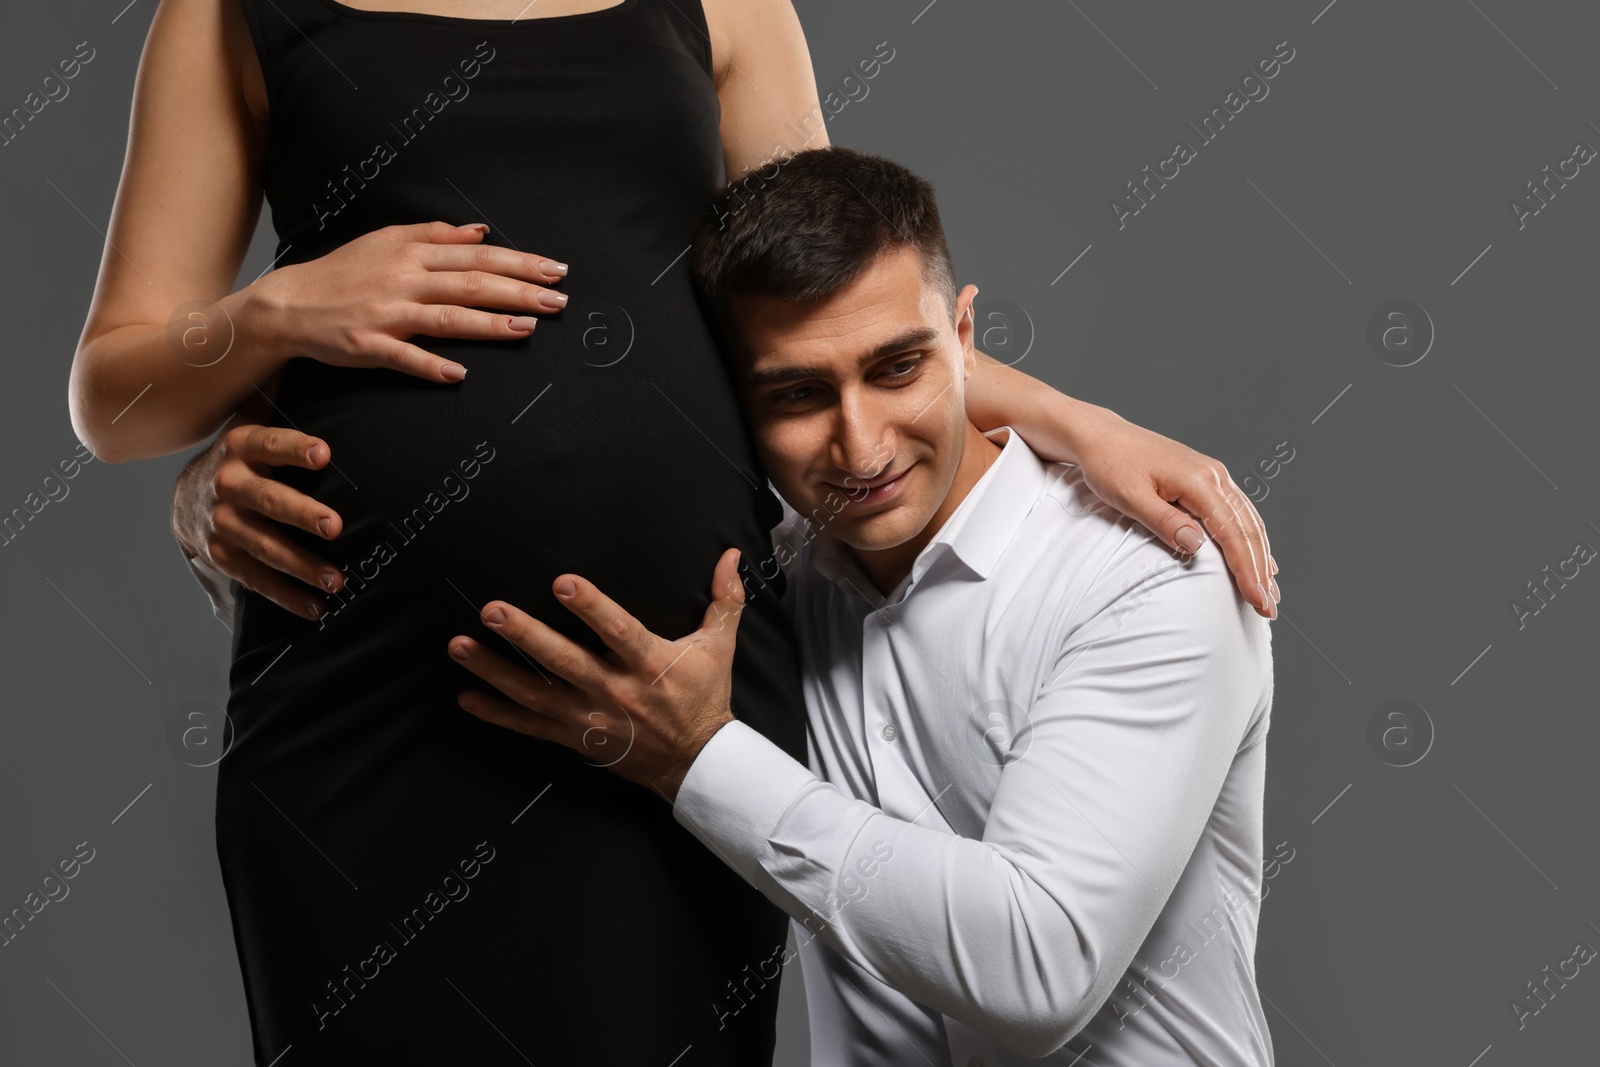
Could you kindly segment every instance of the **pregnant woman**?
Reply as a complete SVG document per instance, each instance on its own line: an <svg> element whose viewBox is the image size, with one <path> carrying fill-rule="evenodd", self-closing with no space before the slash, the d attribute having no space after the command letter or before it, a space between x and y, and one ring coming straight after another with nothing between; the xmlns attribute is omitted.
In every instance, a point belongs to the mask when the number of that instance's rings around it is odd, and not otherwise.
<svg viewBox="0 0 1600 1067"><path fill-rule="evenodd" d="M779 153L827 142L805 45L789 0L363 0L163 0L141 63L123 177L70 389L74 427L100 458L116 461L168 454L203 441L226 420L271 423L230 428L198 463L178 509L190 552L239 581L228 708L236 739L219 766L216 840L247 992L256 1063L746 1065L770 1062L777 1000L772 973L758 973L785 938L787 919L678 826L662 800L559 748L493 728L455 706L472 677L444 652L491 598L534 609L577 642L599 646L548 591L558 572L584 573L658 634L689 633L705 608L704 570L730 545L759 561L781 509L767 490L682 254L714 191ZM1260 612L1274 612L1270 557L1258 517L1215 462L989 361L968 392L976 422L1015 425L1043 455L1082 462L1098 491L1182 550L1197 546L1201 514ZM804 719L790 635L775 598L756 598L741 622L733 701L743 719L804 760ZM278 238L274 270L231 293L265 196ZM335 572L317 609L303 583Z"/></svg>

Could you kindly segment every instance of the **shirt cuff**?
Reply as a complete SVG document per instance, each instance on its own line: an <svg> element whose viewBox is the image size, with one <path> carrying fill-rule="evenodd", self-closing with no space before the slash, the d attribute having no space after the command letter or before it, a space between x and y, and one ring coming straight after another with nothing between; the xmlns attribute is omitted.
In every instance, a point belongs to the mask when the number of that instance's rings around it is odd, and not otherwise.
<svg viewBox="0 0 1600 1067"><path fill-rule="evenodd" d="M817 780L813 773L748 724L734 719L718 730L698 754L679 789L673 809L674 818L748 880L759 886L771 881L763 866L773 855L770 839L783 815L803 789Z"/></svg>
<svg viewBox="0 0 1600 1067"><path fill-rule="evenodd" d="M232 632L235 601L232 589L232 578L196 557L185 557L191 572L207 594L212 604L214 616Z"/></svg>

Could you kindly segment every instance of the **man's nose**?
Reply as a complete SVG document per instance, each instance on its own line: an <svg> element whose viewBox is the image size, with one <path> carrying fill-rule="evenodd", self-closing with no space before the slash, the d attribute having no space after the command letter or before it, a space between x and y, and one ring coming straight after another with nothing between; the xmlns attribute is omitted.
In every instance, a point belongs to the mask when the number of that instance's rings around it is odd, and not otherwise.
<svg viewBox="0 0 1600 1067"><path fill-rule="evenodd" d="M842 397L839 409L839 423L834 440L834 462L841 469L864 481L873 479L887 469L894 456L893 437L884 414L870 398L855 394Z"/></svg>

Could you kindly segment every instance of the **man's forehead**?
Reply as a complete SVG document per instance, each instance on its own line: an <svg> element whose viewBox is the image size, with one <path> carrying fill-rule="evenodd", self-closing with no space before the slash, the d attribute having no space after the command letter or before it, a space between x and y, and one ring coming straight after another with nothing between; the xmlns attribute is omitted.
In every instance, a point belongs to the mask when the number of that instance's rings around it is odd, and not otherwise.
<svg viewBox="0 0 1600 1067"><path fill-rule="evenodd" d="M925 341L937 334L939 317L929 313L939 303L935 294L931 301L919 283L866 288L847 298L805 302L788 301L770 297L737 296L734 311L741 324L748 363L752 371L798 359L842 358L852 360L912 333L928 335L918 339Z"/></svg>

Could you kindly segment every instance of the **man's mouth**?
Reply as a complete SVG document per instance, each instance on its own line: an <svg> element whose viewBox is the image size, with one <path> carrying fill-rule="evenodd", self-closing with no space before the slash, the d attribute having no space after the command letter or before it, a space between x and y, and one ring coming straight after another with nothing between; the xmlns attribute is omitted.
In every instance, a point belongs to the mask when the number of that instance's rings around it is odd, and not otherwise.
<svg viewBox="0 0 1600 1067"><path fill-rule="evenodd" d="M846 486L831 482L827 483L837 489L855 504L874 504L887 499L899 491L904 483L904 476L916 465L913 463L892 474L886 474L870 480L860 479L854 481L852 485Z"/></svg>

